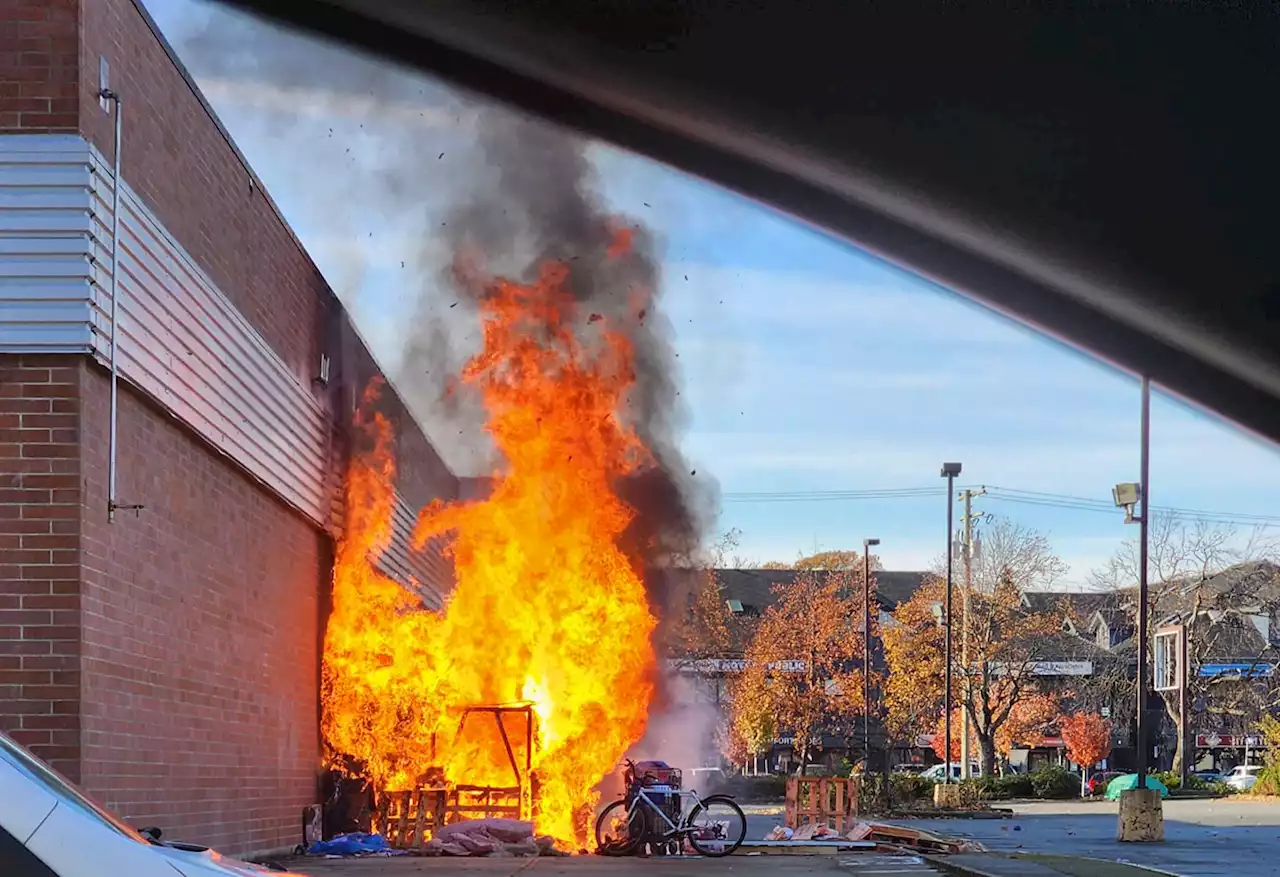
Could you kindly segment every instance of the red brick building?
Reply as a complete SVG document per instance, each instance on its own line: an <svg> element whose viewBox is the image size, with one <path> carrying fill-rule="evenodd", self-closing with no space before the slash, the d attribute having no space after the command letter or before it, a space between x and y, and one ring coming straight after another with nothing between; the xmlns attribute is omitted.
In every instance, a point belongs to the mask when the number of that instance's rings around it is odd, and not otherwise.
<svg viewBox="0 0 1280 877"><path fill-rule="evenodd" d="M348 420L359 391L378 369L334 295L146 14L134 0L0 0L0 726L135 824L157 824L170 836L238 852L276 850L299 843L302 807L317 802L319 661ZM456 496L458 482L393 395L386 399L400 426L402 537L416 507L437 496ZM438 556L410 556L402 540L387 563L394 575L417 581L429 602L441 598L451 573ZM98 99L103 84L121 97L118 275L112 283L115 104ZM108 476L112 451L110 369L113 338L119 379L116 439L118 509L110 520Z"/></svg>

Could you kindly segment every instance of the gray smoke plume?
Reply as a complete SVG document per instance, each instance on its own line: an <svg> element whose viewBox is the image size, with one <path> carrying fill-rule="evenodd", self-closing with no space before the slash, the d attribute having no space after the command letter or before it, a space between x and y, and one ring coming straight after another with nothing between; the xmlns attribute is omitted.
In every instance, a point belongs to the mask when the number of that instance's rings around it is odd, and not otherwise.
<svg viewBox="0 0 1280 877"><path fill-rule="evenodd" d="M666 693L669 699L665 708L659 708L651 715L644 737L633 746L627 756L635 760L662 760L685 771L699 767L720 765L720 757L716 735L722 713L716 704L699 700L695 683L684 677L672 676L665 681ZM712 790L702 786L696 789L704 794Z"/></svg>
<svg viewBox="0 0 1280 877"><path fill-rule="evenodd" d="M291 221L320 235L307 241L334 289L361 322L361 329L397 390L450 466L461 473L489 472L494 462L479 408L471 397L446 395L446 382L476 344L474 317L449 306L458 300L440 281L441 269L452 258L442 231L459 186L458 168L474 145L479 104L419 74L216 5L198 3L200 27L170 34L179 56L239 142L267 142L288 154L290 160L272 163L267 190L301 208ZM366 299L369 282L378 274L392 283L400 299L392 309ZM438 368L428 371L422 350L429 349ZM410 326L408 315L427 316Z"/></svg>
<svg viewBox="0 0 1280 877"><path fill-rule="evenodd" d="M213 6L203 27L176 40L180 56L217 107L220 98L263 110L251 116L268 130L230 133L266 136L292 157L268 187L281 186L351 252L339 278L329 277L357 316L363 312L355 298L372 270L392 268L400 300L392 319L395 350L376 351L392 382L450 464L465 475L493 471L492 447L482 430L483 412L476 395L453 385L462 364L480 345L473 295L452 272L453 256L466 246L479 249L490 272L527 280L542 262L552 258L570 266L569 286L587 312L611 316L629 313L636 288L652 294L643 319L611 322L632 326L637 382L624 415L653 454L656 465L618 488L638 514L622 546L645 576L655 608L665 605L661 569L691 558L714 511L715 483L692 472L677 443L687 415L680 400L671 325L660 310L662 287L655 235L631 221L632 247L623 258L605 259L615 222L597 189L586 142L552 126L472 100L418 74ZM397 239L384 250L372 234L391 225ZM334 118L346 125L334 134Z"/></svg>
<svg viewBox="0 0 1280 877"><path fill-rule="evenodd" d="M623 547L647 575L655 605L662 606L659 569L696 551L710 509L704 480L697 480L676 443L686 415L679 396L672 326L658 307L662 288L656 242L650 230L633 220L623 223L632 238L629 250L619 257L606 255L621 221L603 206L583 141L543 123L499 109L484 111L477 128L477 147L470 157L464 189L445 226L453 253L485 253L488 271L529 281L548 260L568 266L567 288L586 313L618 318L609 324L627 329L635 353L636 383L628 398L629 410L620 413L634 427L657 464L619 486L622 495L638 512ZM408 372L439 373L442 367L440 346L410 342L404 364ZM426 302L418 324L430 324L435 311ZM639 321L634 318L638 292L646 294ZM454 281L460 297L477 294Z"/></svg>

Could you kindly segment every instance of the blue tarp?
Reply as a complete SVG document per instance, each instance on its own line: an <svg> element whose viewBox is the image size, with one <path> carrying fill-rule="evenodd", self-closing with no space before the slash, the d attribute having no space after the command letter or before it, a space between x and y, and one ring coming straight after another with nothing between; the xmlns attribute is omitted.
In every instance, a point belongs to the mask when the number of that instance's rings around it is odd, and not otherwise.
<svg viewBox="0 0 1280 877"><path fill-rule="evenodd" d="M315 841L308 850L308 854L321 855L354 856L364 854L383 852L389 850L390 846L384 837L378 834L369 834L356 832L337 836L329 840Z"/></svg>

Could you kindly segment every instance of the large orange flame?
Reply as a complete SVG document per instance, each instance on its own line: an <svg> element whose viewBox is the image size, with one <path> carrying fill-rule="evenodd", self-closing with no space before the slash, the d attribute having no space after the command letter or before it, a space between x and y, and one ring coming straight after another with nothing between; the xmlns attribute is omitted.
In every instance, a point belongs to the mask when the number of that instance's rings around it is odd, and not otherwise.
<svg viewBox="0 0 1280 877"><path fill-rule="evenodd" d="M533 284L490 279L480 300L484 347L465 367L461 379L479 390L487 408L487 429L506 461L487 500L433 504L423 511L413 537L418 549L436 537L448 537L457 581L442 613L423 611L415 596L371 567L391 537L393 464L388 425L375 415L363 416L376 447L353 463L347 479L348 525L335 562L333 605L325 645L324 732L332 753L357 757L380 786L411 788L430 767L440 767L450 782L511 786L511 765L492 718L469 717L467 734L457 734L463 711L470 705L528 701L539 719L531 761L539 783L537 829L567 843L583 847L597 784L645 730L656 662L650 638L655 625L641 580L618 543L635 512L614 493L619 479L649 463L649 455L621 414L634 381L633 348L622 326L608 318L582 313L569 293L567 266L548 263ZM513 744L523 746L523 726L508 722ZM608 255L627 243L615 238Z"/></svg>

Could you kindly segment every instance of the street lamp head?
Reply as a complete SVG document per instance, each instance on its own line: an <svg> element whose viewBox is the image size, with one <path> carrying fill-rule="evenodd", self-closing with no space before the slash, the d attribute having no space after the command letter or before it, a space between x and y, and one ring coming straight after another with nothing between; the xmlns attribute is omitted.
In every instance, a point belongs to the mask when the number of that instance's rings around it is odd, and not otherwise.
<svg viewBox="0 0 1280 877"><path fill-rule="evenodd" d="M1140 484L1136 483L1122 483L1116 485L1113 489L1113 500L1117 508L1122 508L1135 506L1141 499L1142 490Z"/></svg>
<svg viewBox="0 0 1280 877"><path fill-rule="evenodd" d="M876 538L871 538L867 539L864 539L864 549L874 546L878 546L880 543L880 539Z"/></svg>
<svg viewBox="0 0 1280 877"><path fill-rule="evenodd" d="M957 477L961 474L962 464L958 462L951 462L942 464L941 477Z"/></svg>

